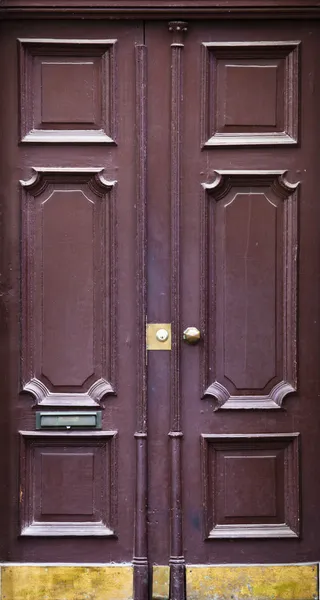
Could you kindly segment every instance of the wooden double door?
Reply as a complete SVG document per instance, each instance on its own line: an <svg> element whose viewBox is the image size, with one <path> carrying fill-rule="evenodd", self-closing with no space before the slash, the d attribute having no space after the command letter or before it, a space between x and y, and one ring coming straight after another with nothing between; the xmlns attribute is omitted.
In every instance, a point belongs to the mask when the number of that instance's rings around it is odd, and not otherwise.
<svg viewBox="0 0 320 600"><path fill-rule="evenodd" d="M317 21L124 21L86 20L15 20L1 25L1 262L0 559L5 561L84 562L134 562L136 598L145 598L150 564L172 565L171 597L184 598L184 564L316 561L320 531L319 424L320 255L318 179L320 104L319 27Z"/></svg>

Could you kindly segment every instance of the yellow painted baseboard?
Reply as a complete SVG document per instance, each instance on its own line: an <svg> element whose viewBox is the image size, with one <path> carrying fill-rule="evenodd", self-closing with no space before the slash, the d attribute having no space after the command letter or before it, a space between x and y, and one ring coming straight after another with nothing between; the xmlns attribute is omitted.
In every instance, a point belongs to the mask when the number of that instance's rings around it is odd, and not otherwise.
<svg viewBox="0 0 320 600"><path fill-rule="evenodd" d="M1 571L1 600L131 600L133 596L133 568L129 566L115 566L111 565L98 567L92 566L24 566L2 566Z"/></svg>
<svg viewBox="0 0 320 600"><path fill-rule="evenodd" d="M186 575L187 587L187 600L293 600L318 600L318 565L274 565L252 566L214 566L210 565L196 566L188 566Z"/></svg>
<svg viewBox="0 0 320 600"><path fill-rule="evenodd" d="M162 566L154 565L153 568L152 596L152 600L169 600L169 590L170 570L168 566Z"/></svg>
<svg viewBox="0 0 320 600"><path fill-rule="evenodd" d="M0 600L133 600L133 567L129 565L74 566L50 565L17 565L8 563L1 566L1 589ZM318 587L318 564L308 565L300 565L222 566L206 565L196 566L188 565L186 570L187 592L187 600L319 600ZM169 600L169 566L153 566L152 600Z"/></svg>

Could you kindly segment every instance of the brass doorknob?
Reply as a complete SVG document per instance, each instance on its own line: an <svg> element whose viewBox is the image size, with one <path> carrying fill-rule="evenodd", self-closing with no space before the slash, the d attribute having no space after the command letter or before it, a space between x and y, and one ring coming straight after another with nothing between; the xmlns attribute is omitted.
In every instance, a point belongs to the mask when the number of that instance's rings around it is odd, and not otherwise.
<svg viewBox="0 0 320 600"><path fill-rule="evenodd" d="M190 344L194 344L198 342L200 339L201 335L199 330L195 327L188 327L183 333L183 340Z"/></svg>

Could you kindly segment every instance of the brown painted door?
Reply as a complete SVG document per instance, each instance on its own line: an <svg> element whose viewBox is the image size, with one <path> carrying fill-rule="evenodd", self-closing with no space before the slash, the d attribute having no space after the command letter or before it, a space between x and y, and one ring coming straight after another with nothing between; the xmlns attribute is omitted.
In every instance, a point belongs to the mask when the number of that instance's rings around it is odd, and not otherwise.
<svg viewBox="0 0 320 600"><path fill-rule="evenodd" d="M168 502L171 509L171 541L172 589L181 589L184 560L190 564L310 561L316 559L320 524L317 503L320 491L317 473L319 365L318 287L319 253L317 183L317 141L319 126L316 110L319 102L318 25L310 22L208 22L173 23L170 34L170 46L164 40L164 24L150 25L146 38L149 56L155 57L149 65L149 291L148 320L171 321L173 340L170 372L167 357L155 352L150 358L150 474L150 509L157 513L150 525L150 553L163 561L169 549L162 544ZM160 430L169 432L169 452L166 459L159 459L160 447L153 444ZM201 338L195 345L182 338L188 326L199 329ZM170 76L158 75L162 64L171 64ZM162 484L171 471L170 496Z"/></svg>
<svg viewBox="0 0 320 600"><path fill-rule="evenodd" d="M297 23L202 24L191 30L185 48L185 105L182 152L180 295L180 329L196 324L202 333L202 342L196 347L181 345L181 408L184 437L183 466L185 474L183 489L186 560L191 563L216 561L253 562L310 561L316 558L320 523L316 506L320 491L317 477L319 412L318 408L319 364L317 285L316 280L319 269L317 180L317 154L319 86L319 71L316 60L318 27Z"/></svg>
<svg viewBox="0 0 320 600"><path fill-rule="evenodd" d="M317 501L320 491L317 470L319 327L318 323L319 269L317 178L318 108L319 104L318 25L307 21L196 21L184 22L86 21L12 21L1 26L1 240L1 393L1 559L20 561L128 562L136 558L136 599L146 598L147 562L172 565L172 599L184 598L184 565L203 563L293 562L315 560L320 529ZM150 351L145 365L145 318L152 323L172 323L172 351ZM200 340L193 339L190 327L199 329Z"/></svg>
<svg viewBox="0 0 320 600"><path fill-rule="evenodd" d="M143 39L142 23L68 22L42 22L12 22L1 31L3 81L1 134L2 176L2 320L1 499L1 556L3 560L30 561L127 562L132 560L135 495L135 431L139 431L137 402L139 341L136 330L139 317L136 298L136 254L135 48Z"/></svg>

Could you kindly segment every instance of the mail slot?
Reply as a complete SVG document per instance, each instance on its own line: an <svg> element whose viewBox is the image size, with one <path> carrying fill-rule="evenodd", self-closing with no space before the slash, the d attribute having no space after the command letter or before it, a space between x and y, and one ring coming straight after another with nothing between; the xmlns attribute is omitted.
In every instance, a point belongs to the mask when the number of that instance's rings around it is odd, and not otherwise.
<svg viewBox="0 0 320 600"><path fill-rule="evenodd" d="M36 429L101 429L101 411L93 412L77 412L36 412Z"/></svg>

